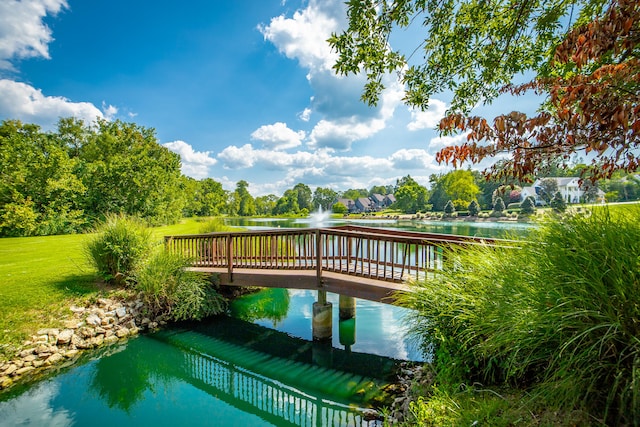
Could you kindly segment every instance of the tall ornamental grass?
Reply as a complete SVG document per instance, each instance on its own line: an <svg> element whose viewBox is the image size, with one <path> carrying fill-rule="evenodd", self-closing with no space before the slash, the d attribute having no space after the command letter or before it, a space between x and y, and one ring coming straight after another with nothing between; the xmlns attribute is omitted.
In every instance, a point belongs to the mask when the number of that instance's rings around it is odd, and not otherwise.
<svg viewBox="0 0 640 427"><path fill-rule="evenodd" d="M151 246L151 231L143 222L136 218L123 215L109 214L104 221L95 228L94 233L87 242L85 249L88 258L102 277L108 281L115 281L123 283L128 283L134 271L150 250Z"/></svg>
<svg viewBox="0 0 640 427"><path fill-rule="evenodd" d="M155 252L147 259L135 273L136 289L140 291L146 306L152 316L163 315L172 320L186 320L193 319L198 320L208 316L219 314L226 310L226 300L216 290L211 282L198 273L186 270L190 263L188 259L178 254L173 254L163 249Z"/></svg>
<svg viewBox="0 0 640 427"><path fill-rule="evenodd" d="M440 381L452 384L480 382L486 385L508 384L523 387L548 404L565 410L582 409L603 423L640 425L640 224L638 211L612 216L606 211L598 211L588 216L574 216L544 224L518 247L473 246L452 250L449 255L453 267L426 281L413 284L415 290L401 296L401 302L416 310L409 320L412 332L426 341L434 356L434 363Z"/></svg>

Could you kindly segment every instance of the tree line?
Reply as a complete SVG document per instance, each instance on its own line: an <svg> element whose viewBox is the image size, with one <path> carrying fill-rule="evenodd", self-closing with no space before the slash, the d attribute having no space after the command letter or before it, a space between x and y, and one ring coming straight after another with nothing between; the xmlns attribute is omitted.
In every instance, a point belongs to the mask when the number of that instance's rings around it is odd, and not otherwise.
<svg viewBox="0 0 640 427"><path fill-rule="evenodd" d="M238 181L234 191L223 190L222 184L210 178L196 180L180 173L180 157L158 143L154 130L131 123L101 120L91 127L73 117L59 120L56 131L45 132L37 125L7 119L0 126L0 236L22 236L60 234L86 231L110 213L126 214L139 217L151 225L174 223L182 217L228 215L236 216L303 215L319 209L330 211L338 198L356 199L377 194L394 194L396 202L393 208L405 213L443 211L450 200L458 211L467 210L469 203L475 200L481 209L492 209L497 193L507 205L519 198L520 183L484 179L479 172L468 170L455 170L445 174L431 175L428 189L408 175L398 180L395 185L337 191L330 188L318 187L312 191L308 185L300 183L285 191L282 196L270 195L254 197L250 194L248 181ZM599 183L610 202L640 199L640 180L619 170L611 179ZM548 176L579 176L584 166L579 163L571 168L556 167L547 170Z"/></svg>

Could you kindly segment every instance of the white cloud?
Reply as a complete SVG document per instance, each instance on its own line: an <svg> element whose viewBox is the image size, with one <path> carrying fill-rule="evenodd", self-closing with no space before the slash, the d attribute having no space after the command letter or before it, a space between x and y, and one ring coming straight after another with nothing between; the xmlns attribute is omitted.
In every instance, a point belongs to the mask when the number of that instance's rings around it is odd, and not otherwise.
<svg viewBox="0 0 640 427"><path fill-rule="evenodd" d="M61 117L75 117L91 124L97 118L105 118L104 114L92 104L87 102L73 102L64 97L48 96L43 95L42 91L26 84L5 79L0 79L0 116L40 125L46 129L52 128Z"/></svg>
<svg viewBox="0 0 640 427"><path fill-rule="evenodd" d="M32 0L28 1L4 0L0 3L0 69L14 70L11 60L15 58L24 58L41 57L49 59L48 44L53 40L50 29L44 24L43 19L47 14L55 15L62 9L68 7L66 0Z"/></svg>
<svg viewBox="0 0 640 427"><path fill-rule="evenodd" d="M401 170L406 169L421 169L434 166L435 162L435 157L424 150L420 149L401 149L390 155L390 160L395 169Z"/></svg>
<svg viewBox="0 0 640 427"><path fill-rule="evenodd" d="M307 122L311 119L310 118L312 112L310 108L305 108L298 116L300 120L302 120L303 122Z"/></svg>
<svg viewBox="0 0 640 427"><path fill-rule="evenodd" d="M262 141L264 146L276 150L283 150L301 145L306 135L304 131L294 131L287 127L286 123L278 122L272 125L263 125L251 134L251 139Z"/></svg>
<svg viewBox="0 0 640 427"><path fill-rule="evenodd" d="M102 105L102 110L106 119L108 120L112 120L118 112L118 108L112 105L107 105L103 100Z"/></svg>
<svg viewBox="0 0 640 427"><path fill-rule="evenodd" d="M412 121L407 126L407 130L414 131L424 129L432 129L438 125L441 119L445 116L446 108L446 103L436 99L431 99L429 102L429 108L425 111L418 109L410 109Z"/></svg>
<svg viewBox="0 0 640 427"><path fill-rule="evenodd" d="M267 26L262 25L258 27L265 39L271 42L290 59L297 59L301 66L313 71L322 70L330 70L337 58L336 52L332 52L330 47L326 41L333 32L339 29L338 10L343 11L343 5L337 1L319 1L311 0L306 9L295 12L292 18L288 18L283 15L273 18Z"/></svg>
<svg viewBox="0 0 640 427"><path fill-rule="evenodd" d="M319 121L311 132L309 144L310 148L328 148L346 151L350 149L353 142L370 137L384 128L385 122L380 119L372 119L368 121L359 121L354 117L346 119L333 121L323 120Z"/></svg>
<svg viewBox="0 0 640 427"><path fill-rule="evenodd" d="M183 141L179 140L162 144L170 150L180 155L182 164L182 172L186 175L196 179L202 179L209 176L209 167L216 164L217 159L210 157L210 151L200 152L194 151L193 147L189 144Z"/></svg>
<svg viewBox="0 0 640 427"><path fill-rule="evenodd" d="M439 150L445 147L460 144L466 141L468 132L466 132L461 134L452 136L442 136L436 137L431 139L429 143L429 148L435 150Z"/></svg>

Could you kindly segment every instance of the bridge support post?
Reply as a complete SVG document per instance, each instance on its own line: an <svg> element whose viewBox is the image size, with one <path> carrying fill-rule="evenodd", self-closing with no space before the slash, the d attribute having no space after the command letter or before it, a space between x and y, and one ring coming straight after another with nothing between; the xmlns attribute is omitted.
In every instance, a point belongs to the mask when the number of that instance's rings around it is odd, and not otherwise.
<svg viewBox="0 0 640 427"><path fill-rule="evenodd" d="M313 340L316 341L322 341L331 340L332 336L332 304L326 301L326 291L318 291L318 301L313 304L312 330Z"/></svg>
<svg viewBox="0 0 640 427"><path fill-rule="evenodd" d="M339 298L339 319L342 320L350 319L355 317L356 311L356 303L355 298L350 296L340 295Z"/></svg>
<svg viewBox="0 0 640 427"><path fill-rule="evenodd" d="M344 346L347 353L351 353L351 346L355 344L356 339L355 328L355 324L356 320L354 316L353 318L339 321L339 340L340 344Z"/></svg>

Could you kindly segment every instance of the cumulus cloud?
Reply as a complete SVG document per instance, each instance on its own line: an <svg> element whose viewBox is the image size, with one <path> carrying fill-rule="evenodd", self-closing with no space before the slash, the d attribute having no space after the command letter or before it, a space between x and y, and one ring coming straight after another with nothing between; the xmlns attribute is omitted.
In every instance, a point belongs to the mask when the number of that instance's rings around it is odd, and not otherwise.
<svg viewBox="0 0 640 427"><path fill-rule="evenodd" d="M37 57L49 58L48 44L53 40L50 29L43 23L43 18L49 14L55 15L63 9L68 7L66 0L35 0L25 1L7 0L0 2L0 69L13 70L12 59L17 59Z"/></svg>
<svg viewBox="0 0 640 427"><path fill-rule="evenodd" d="M421 169L433 166L435 162L435 157L426 151L421 149L401 149L390 155L390 161L395 169L401 170L404 169Z"/></svg>
<svg viewBox="0 0 640 427"><path fill-rule="evenodd" d="M209 151L201 152L195 151L191 145L180 140L162 144L168 149L180 155L182 163L182 173L196 179L202 179L209 176L209 167L214 165L217 163L217 159L211 157Z"/></svg>
<svg viewBox="0 0 640 427"><path fill-rule="evenodd" d="M102 110L104 114L104 117L108 120L112 120L118 112L118 108L112 105L107 105L103 100L102 106Z"/></svg>
<svg viewBox="0 0 640 427"><path fill-rule="evenodd" d="M298 116L300 120L302 120L303 122L307 122L311 119L310 118L312 112L310 108L305 108Z"/></svg>
<svg viewBox="0 0 640 427"><path fill-rule="evenodd" d="M301 145L306 135L304 131L294 131L287 127L286 123L276 122L275 124L262 126L251 134L251 139L262 141L264 146L276 150L283 150L295 147Z"/></svg>
<svg viewBox="0 0 640 427"><path fill-rule="evenodd" d="M319 1L311 0L306 9L295 12L292 18L288 18L283 15L272 18L268 25L262 25L258 27L265 39L270 41L284 54L289 58L298 60L301 66L313 71L324 70L330 70L337 58L337 54L331 50L326 41L330 36L332 32L337 31L339 27L338 15L335 10L342 10L342 3L334 0L328 1Z"/></svg>
<svg viewBox="0 0 640 427"><path fill-rule="evenodd" d="M442 136L436 137L431 139L429 143L429 148L435 150L439 150L445 147L460 144L466 141L468 132L466 132L461 134L452 136Z"/></svg>
<svg viewBox="0 0 640 427"><path fill-rule="evenodd" d="M47 96L43 95L42 91L26 84L5 79L0 79L0 116L38 124L46 129L51 128L56 124L60 117L75 117L83 120L87 123L91 123L97 118L105 118L104 114L90 102L72 102L65 97ZM112 111L115 107L109 106L108 110Z"/></svg>
<svg viewBox="0 0 640 427"><path fill-rule="evenodd" d="M410 109L411 115L411 121L407 126L407 130L414 131L422 129L432 129L438 125L441 119L445 116L446 108L446 103L436 99L431 99L429 102L429 108L425 111L418 109Z"/></svg>

